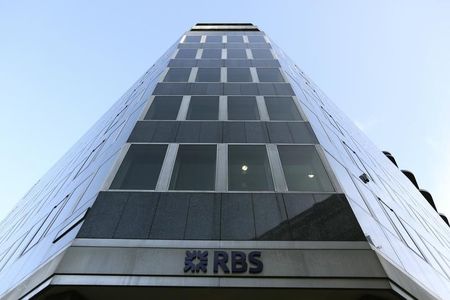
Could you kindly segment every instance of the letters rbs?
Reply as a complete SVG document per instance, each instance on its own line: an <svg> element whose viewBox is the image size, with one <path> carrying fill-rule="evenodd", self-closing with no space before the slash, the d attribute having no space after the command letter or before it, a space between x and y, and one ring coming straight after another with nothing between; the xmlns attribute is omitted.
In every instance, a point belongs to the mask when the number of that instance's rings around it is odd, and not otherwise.
<svg viewBox="0 0 450 300"><path fill-rule="evenodd" d="M214 251L213 260L213 271L216 275L220 270L226 274L248 273L253 274L261 273L263 269L263 264L261 258L261 251L252 251L247 254L242 251ZM197 274L200 270L205 273L207 272L208 260L208 251L195 250L191 251L187 250L184 265L184 272L190 271Z"/></svg>

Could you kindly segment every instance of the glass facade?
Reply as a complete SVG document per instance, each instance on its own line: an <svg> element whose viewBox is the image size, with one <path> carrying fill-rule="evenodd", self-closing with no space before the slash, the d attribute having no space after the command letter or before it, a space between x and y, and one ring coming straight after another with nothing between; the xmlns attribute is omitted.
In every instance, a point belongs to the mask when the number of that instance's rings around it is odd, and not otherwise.
<svg viewBox="0 0 450 300"><path fill-rule="evenodd" d="M239 243L281 241L289 244L270 244L270 248L287 247L292 252L302 243L340 242L331 247L348 243L365 243L399 270L440 296L450 294L450 230L410 181L336 107L288 57L260 30L223 30L188 31L105 115L25 196L13 212L0 225L0 287L0 296L70 245L75 238L79 241L103 240L107 243L132 243L135 239L145 243L200 241L231 241L239 249Z"/></svg>

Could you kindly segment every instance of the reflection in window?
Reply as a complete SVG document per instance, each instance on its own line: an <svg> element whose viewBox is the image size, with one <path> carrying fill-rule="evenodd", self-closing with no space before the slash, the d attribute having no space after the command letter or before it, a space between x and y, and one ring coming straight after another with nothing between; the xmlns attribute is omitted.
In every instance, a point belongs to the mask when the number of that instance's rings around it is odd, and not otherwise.
<svg viewBox="0 0 450 300"><path fill-rule="evenodd" d="M221 43L222 41L222 36L207 36L206 38L206 42L209 43Z"/></svg>
<svg viewBox="0 0 450 300"><path fill-rule="evenodd" d="M179 49L177 53L176 58L180 58L193 59L195 58L197 53L197 49Z"/></svg>
<svg viewBox="0 0 450 300"><path fill-rule="evenodd" d="M200 43L201 39L201 36L186 36L184 42L187 43Z"/></svg>
<svg viewBox="0 0 450 300"><path fill-rule="evenodd" d="M180 145L172 175L170 186L170 190L214 190L215 186L215 175L216 153L216 145Z"/></svg>
<svg viewBox="0 0 450 300"><path fill-rule="evenodd" d="M249 96L250 97L242 96L228 96L228 120L259 120L259 114L257 105L255 97Z"/></svg>
<svg viewBox="0 0 450 300"><path fill-rule="evenodd" d="M120 167L110 188L113 189L136 189L151 190L155 189L166 151L168 145L132 145L129 150Z"/></svg>
<svg viewBox="0 0 450 300"><path fill-rule="evenodd" d="M220 82L220 68L199 68L197 73L196 82Z"/></svg>
<svg viewBox="0 0 450 300"><path fill-rule="evenodd" d="M228 159L229 165L228 170L229 190L243 191L270 190L274 189L268 158L265 146L261 145L254 145L250 146L246 145L230 145L228 148Z"/></svg>
<svg viewBox="0 0 450 300"><path fill-rule="evenodd" d="M222 51L221 49L203 49L202 58L211 59L221 59L221 55Z"/></svg>
<svg viewBox="0 0 450 300"><path fill-rule="evenodd" d="M156 96L147 114L146 115L145 119L160 120L176 120L177 116L182 99L182 96Z"/></svg>
<svg viewBox="0 0 450 300"><path fill-rule="evenodd" d="M246 59L247 57L247 55L245 49L227 49L227 58L230 59Z"/></svg>
<svg viewBox="0 0 450 300"><path fill-rule="evenodd" d="M293 101L293 97L264 97L268 113L271 120L301 120L301 118L297 108Z"/></svg>
<svg viewBox="0 0 450 300"><path fill-rule="evenodd" d="M227 42L230 43L243 43L243 37L241 36L227 36Z"/></svg>
<svg viewBox="0 0 450 300"><path fill-rule="evenodd" d="M279 144L278 149L288 189L292 191L330 192L334 191L333 187L317 152L314 146L280 145Z"/></svg>
<svg viewBox="0 0 450 300"><path fill-rule="evenodd" d="M273 59L273 56L270 50L266 49L252 49L252 54L254 59Z"/></svg>
<svg viewBox="0 0 450 300"><path fill-rule="evenodd" d="M189 107L186 119L189 120L218 120L219 102L219 96L192 96L191 98Z"/></svg>
<svg viewBox="0 0 450 300"><path fill-rule="evenodd" d="M248 39L250 43L266 43L266 42L263 36L248 36Z"/></svg>
<svg viewBox="0 0 450 300"><path fill-rule="evenodd" d="M230 82L252 82L252 77L249 68L227 68L227 81Z"/></svg>
<svg viewBox="0 0 450 300"><path fill-rule="evenodd" d="M257 72L258 76L260 82L284 82L284 79L279 69L275 68L257 68Z"/></svg>
<svg viewBox="0 0 450 300"><path fill-rule="evenodd" d="M167 74L164 79L164 82L186 82L188 81L191 70L190 68L170 68Z"/></svg>

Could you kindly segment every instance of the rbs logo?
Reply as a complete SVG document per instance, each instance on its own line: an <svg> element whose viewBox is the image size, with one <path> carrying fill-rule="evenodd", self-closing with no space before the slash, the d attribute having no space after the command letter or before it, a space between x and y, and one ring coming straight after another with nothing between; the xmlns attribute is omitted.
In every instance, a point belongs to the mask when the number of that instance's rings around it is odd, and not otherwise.
<svg viewBox="0 0 450 300"><path fill-rule="evenodd" d="M220 268L226 274L230 273L230 268L232 274L239 273L246 273L247 271L252 274L262 273L263 268L263 264L261 260L261 251L253 251L247 254L241 251L231 251L230 254L225 251L214 251L213 262L213 273L218 273ZM208 260L208 251L193 250L195 251L186 251L186 255L184 265L184 273L189 271L198 273L200 270L205 273L207 272Z"/></svg>

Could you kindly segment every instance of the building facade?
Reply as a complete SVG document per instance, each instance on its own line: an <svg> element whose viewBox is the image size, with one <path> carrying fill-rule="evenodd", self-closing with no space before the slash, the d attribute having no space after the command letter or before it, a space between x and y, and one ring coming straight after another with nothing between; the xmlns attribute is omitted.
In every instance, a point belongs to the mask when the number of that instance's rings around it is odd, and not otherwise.
<svg viewBox="0 0 450 300"><path fill-rule="evenodd" d="M431 195L421 190L410 172L399 170L392 155L377 148L262 31L250 23L230 24L201 23L189 30L157 61L25 196L0 226L0 299L138 299L183 297L189 299L203 297L223 299L227 298L340 299L450 299L450 229L433 205Z"/></svg>

